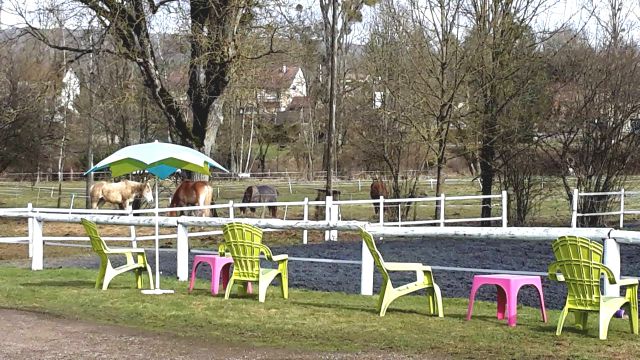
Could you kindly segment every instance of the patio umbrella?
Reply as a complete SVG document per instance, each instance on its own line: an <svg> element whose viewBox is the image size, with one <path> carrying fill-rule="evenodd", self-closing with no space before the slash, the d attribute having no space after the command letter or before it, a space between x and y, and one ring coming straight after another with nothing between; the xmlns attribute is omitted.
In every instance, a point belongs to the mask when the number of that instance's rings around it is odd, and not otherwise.
<svg viewBox="0 0 640 360"><path fill-rule="evenodd" d="M165 179L179 169L189 170L206 175L210 175L209 167L214 167L229 172L225 168L209 157L191 148L174 144L156 142L127 146L115 152L88 170L85 174L109 168L113 176L115 177L143 170L155 175L159 179ZM159 236L158 213L158 180L155 184L155 252L156 282L155 290L143 290L143 293L152 294L172 293L174 290L161 290L159 272Z"/></svg>

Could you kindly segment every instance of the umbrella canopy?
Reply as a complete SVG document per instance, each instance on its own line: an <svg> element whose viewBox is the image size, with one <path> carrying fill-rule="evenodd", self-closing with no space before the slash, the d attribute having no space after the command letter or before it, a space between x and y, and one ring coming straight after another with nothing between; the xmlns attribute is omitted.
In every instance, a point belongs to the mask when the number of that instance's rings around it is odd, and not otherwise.
<svg viewBox="0 0 640 360"><path fill-rule="evenodd" d="M209 167L211 166L227 172L229 171L209 157L193 149L184 146L168 143L156 142L128 146L117 151L101 161L86 172L85 175L89 173L105 169L110 168L113 177L115 177L141 170L146 170L161 179L165 179L179 169L188 170L206 175L210 175Z"/></svg>

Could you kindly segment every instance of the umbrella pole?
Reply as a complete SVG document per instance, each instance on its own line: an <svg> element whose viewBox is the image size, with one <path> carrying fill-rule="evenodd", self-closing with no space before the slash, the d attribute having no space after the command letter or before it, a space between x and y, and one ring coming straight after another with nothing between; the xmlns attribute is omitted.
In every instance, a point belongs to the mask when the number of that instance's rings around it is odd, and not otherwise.
<svg viewBox="0 0 640 360"><path fill-rule="evenodd" d="M174 290L160 290L160 282L159 259L159 202L158 193L158 185L159 179L156 179L155 186L155 209L154 213L155 219L155 265L156 269L155 288L154 290L143 290L142 293L147 294L159 294L174 293Z"/></svg>
<svg viewBox="0 0 640 360"><path fill-rule="evenodd" d="M158 211L159 207L158 190L158 179L156 179L155 186L155 214L154 212L155 218L155 251L156 257L155 255L156 278L155 277L156 285L156 289L160 291L160 282L159 259L159 216Z"/></svg>

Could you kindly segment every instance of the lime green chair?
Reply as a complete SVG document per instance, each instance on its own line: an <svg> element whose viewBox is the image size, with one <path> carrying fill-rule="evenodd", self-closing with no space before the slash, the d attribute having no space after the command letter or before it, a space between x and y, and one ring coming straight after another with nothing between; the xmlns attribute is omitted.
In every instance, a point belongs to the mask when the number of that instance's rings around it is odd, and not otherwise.
<svg viewBox="0 0 640 360"><path fill-rule="evenodd" d="M227 300L235 282L243 286L245 293L249 283L257 281L259 290L258 294L260 302L264 302L269 284L279 275L281 278L281 291L284 299L288 299L288 254L274 256L269 248L261 243L263 234L262 230L249 224L235 222L223 225L223 233L225 241L224 246L219 247L219 252L225 255L229 255L233 258L234 262L233 272L226 289L225 296ZM263 253L266 259L278 263L278 269L260 268L260 254Z"/></svg>
<svg viewBox="0 0 640 360"><path fill-rule="evenodd" d="M562 236L555 240L552 245L557 261L551 264L548 269L550 279L565 282L568 290L567 300L558 322L556 335L560 335L566 318L570 311L574 314L577 327L586 330L589 312L597 312L599 316L599 338L603 340L607 338L609 323L616 311L622 307L626 307L629 315L631 330L633 334L638 334L638 280L632 279L616 280L611 270L602 263L603 246L588 239L574 236ZM600 281L602 273L606 276L610 283L626 286L626 292L624 297L615 296L610 298L601 294Z"/></svg>
<svg viewBox="0 0 640 360"><path fill-rule="evenodd" d="M99 236L96 224L86 219L81 219L81 223L90 239L93 250L101 258L101 264L95 286L97 288L102 287L102 290L106 290L111 280L118 275L133 270L135 274L137 288L142 288L143 284L142 275L143 269L148 273L150 288L154 289L151 269L148 263L144 249L138 248L109 248L101 237ZM113 267L109 258L112 255L124 255L126 258L126 264L115 268ZM137 261L134 261L134 254L137 254Z"/></svg>
<svg viewBox="0 0 640 360"><path fill-rule="evenodd" d="M438 317L443 317L443 307L441 293L440 289L434 281L431 267L418 263L405 263L385 262L382 257L376 246L372 235L363 228L360 228L360 233L362 238L369 250L380 273L382 274L383 280L378 301L378 310L381 317L385 315L387 309L392 302L399 297L422 289L426 289L427 296L429 307L429 312L434 315L437 311ZM389 271L412 271L416 273L417 281L398 287L393 286L389 275Z"/></svg>

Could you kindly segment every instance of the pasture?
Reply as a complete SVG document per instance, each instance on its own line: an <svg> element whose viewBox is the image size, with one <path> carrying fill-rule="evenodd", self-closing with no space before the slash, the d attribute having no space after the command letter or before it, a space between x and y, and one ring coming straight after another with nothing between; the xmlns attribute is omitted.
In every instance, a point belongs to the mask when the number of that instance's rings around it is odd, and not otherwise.
<svg viewBox="0 0 640 360"><path fill-rule="evenodd" d="M312 182L283 179L273 179L211 180L214 193L214 199L217 204L224 204L230 201L241 203L246 187L255 184L273 185L279 192L278 201L302 201L306 197L311 201L317 198L317 189L324 189L324 182ZM529 216L528 224L540 226L569 226L571 222L571 208L559 178L544 177L540 179L534 190L539 200ZM58 199L56 182L42 182L33 186L27 182L12 182L2 181L0 185L0 207L24 207L30 202L36 207L56 207ZM64 181L62 189L61 208L85 208L85 183L81 181ZM334 188L341 192L340 200L370 199L369 190L370 180L334 181ZM479 183L469 178L450 178L444 183L443 192L448 196L480 195ZM446 206L446 218L460 217L466 218L479 216L480 210L479 201L475 200L449 201ZM377 221L378 217L374 214L372 205L352 205L341 207L342 220L352 220ZM408 213L409 219L434 219L435 201L412 207ZM178 186L175 182L167 180L160 183L160 207L169 207L172 192ZM421 180L417 188L418 197L434 196L433 184L426 180ZM640 177L630 177L624 184L625 191L640 191ZM640 209L640 196L628 196L625 200L625 208L630 209ZM302 207L293 207L286 210L286 219L302 219ZM500 213L500 201L494 201L494 212ZM278 217L283 218L285 209L278 208ZM227 217L229 212L223 209L219 216ZM255 216L260 217L263 210L258 209ZM495 187L494 193L499 195L500 189ZM616 216L608 218L615 224ZM265 210L264 217L269 217L269 213ZM313 210L309 216L314 217Z"/></svg>

